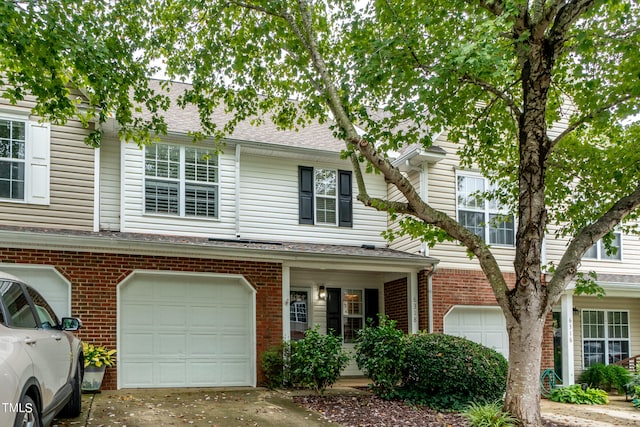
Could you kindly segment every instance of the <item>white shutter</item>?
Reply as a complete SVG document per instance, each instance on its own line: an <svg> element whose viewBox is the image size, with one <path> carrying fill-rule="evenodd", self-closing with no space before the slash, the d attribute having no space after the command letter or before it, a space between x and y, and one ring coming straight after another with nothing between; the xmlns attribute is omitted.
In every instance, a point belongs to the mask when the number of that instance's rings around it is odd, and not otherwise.
<svg viewBox="0 0 640 427"><path fill-rule="evenodd" d="M26 202L36 204L48 205L50 201L50 125L46 123L29 122L27 133L27 148L26 152L27 156L26 181Z"/></svg>

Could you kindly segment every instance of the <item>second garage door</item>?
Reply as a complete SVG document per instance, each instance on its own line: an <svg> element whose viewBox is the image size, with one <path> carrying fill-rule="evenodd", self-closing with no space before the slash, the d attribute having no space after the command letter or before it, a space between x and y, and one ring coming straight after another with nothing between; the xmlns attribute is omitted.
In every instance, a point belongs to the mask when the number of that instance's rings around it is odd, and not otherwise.
<svg viewBox="0 0 640 427"><path fill-rule="evenodd" d="M119 290L119 322L118 387L254 386L255 378L255 291L246 281L237 276L199 275L142 272L135 273L122 283Z"/></svg>
<svg viewBox="0 0 640 427"><path fill-rule="evenodd" d="M445 315L444 322L444 333L451 335L460 336L494 349L508 358L508 338L506 328L506 324L503 313L499 307L481 307L455 306Z"/></svg>

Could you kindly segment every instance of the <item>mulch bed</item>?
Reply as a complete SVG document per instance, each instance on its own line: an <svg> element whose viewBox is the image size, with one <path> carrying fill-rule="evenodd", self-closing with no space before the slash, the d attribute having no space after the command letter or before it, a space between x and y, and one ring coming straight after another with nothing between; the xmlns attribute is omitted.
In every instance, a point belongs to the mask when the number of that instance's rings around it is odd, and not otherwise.
<svg viewBox="0 0 640 427"><path fill-rule="evenodd" d="M457 413L442 413L426 407L408 405L401 401L394 400L390 401L384 400L372 394L345 395L341 395L307 396L298 396L293 399L296 403L320 413L327 419L346 427L393 427L397 426L410 427L469 427L470 423L461 415ZM565 427L569 425L543 420L543 427Z"/></svg>

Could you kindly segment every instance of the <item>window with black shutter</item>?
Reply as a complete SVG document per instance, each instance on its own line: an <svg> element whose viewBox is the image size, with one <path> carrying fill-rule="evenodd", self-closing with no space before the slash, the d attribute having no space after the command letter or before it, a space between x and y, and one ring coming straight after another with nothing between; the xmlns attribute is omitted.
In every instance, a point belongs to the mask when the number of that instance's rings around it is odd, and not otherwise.
<svg viewBox="0 0 640 427"><path fill-rule="evenodd" d="M348 171L316 168L299 166L299 224L308 224L335 225L342 227L353 227L352 198L352 172Z"/></svg>

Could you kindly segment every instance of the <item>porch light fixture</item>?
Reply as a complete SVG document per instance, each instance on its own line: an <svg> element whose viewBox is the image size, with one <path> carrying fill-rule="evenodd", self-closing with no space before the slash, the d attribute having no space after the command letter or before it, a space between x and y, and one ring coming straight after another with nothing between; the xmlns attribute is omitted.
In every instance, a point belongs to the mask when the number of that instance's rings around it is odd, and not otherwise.
<svg viewBox="0 0 640 427"><path fill-rule="evenodd" d="M324 285L320 285L319 288L318 294L318 298L322 300L326 299L326 289Z"/></svg>

